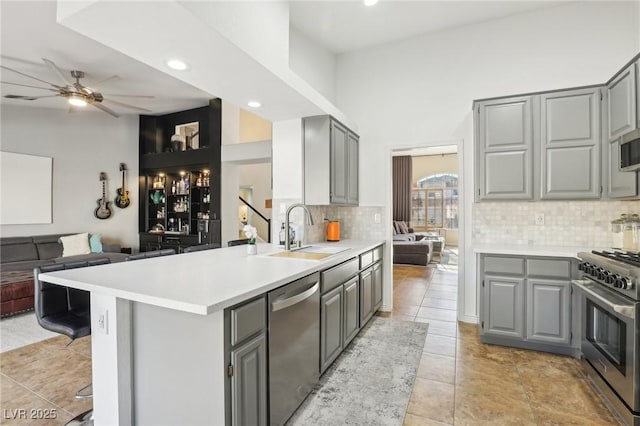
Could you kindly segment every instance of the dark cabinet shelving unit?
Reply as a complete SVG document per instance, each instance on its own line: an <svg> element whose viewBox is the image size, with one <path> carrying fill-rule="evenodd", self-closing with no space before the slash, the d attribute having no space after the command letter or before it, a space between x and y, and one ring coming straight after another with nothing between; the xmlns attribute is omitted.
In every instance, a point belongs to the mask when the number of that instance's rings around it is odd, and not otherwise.
<svg viewBox="0 0 640 426"><path fill-rule="evenodd" d="M140 236L140 251L146 251L172 247L179 252L187 246L209 243L221 243L220 207L221 99L213 99L207 106L160 116L140 116L140 174L139 178L140 202L139 226ZM172 135L184 132L185 127L189 133L181 135L182 141L172 141Z"/></svg>

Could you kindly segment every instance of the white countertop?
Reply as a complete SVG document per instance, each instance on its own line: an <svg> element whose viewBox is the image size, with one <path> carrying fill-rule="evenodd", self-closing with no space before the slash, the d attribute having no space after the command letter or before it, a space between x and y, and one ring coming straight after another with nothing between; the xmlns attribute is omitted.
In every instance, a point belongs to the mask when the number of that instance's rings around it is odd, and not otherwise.
<svg viewBox="0 0 640 426"><path fill-rule="evenodd" d="M236 304L319 270L325 269L354 257L384 242L382 241L343 240L338 243L313 243L313 245L334 247L341 246L350 249L320 260L295 259L266 256L283 249L269 244L258 244L258 255L247 255L246 245L125 262L41 274L42 279L48 282L134 301L202 315L206 315Z"/></svg>
<svg viewBox="0 0 640 426"><path fill-rule="evenodd" d="M589 248L573 246L552 246L530 245L502 244L478 244L472 246L474 253L491 254L517 255L534 256L563 257L575 258L579 252L591 252L594 248Z"/></svg>

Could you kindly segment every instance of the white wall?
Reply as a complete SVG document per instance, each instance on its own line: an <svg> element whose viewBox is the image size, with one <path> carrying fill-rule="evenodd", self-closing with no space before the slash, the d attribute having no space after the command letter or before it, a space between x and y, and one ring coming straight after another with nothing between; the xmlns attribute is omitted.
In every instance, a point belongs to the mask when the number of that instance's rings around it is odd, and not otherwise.
<svg viewBox="0 0 640 426"><path fill-rule="evenodd" d="M290 27L289 40L289 66L293 72L297 74L305 80L327 99L333 102L335 98L335 56L333 53L319 45L295 28Z"/></svg>
<svg viewBox="0 0 640 426"><path fill-rule="evenodd" d="M360 187L361 205L390 205L389 191L379 190L390 185L391 179L388 156L392 150L407 147L443 145L441 141L459 139L464 168L461 167L464 227L464 242L461 235L460 258L464 260L459 279L465 284L460 290L459 317L473 322L477 314L477 294L475 286L475 261L471 250L473 171L473 151L471 109L473 99L601 83L607 80L637 53L638 34L640 28L636 22L637 8L632 2L580 2L492 21L340 55L336 64L336 104L358 124L360 137L360 180L367 183Z"/></svg>
<svg viewBox="0 0 640 426"><path fill-rule="evenodd" d="M385 145L399 146L449 139L470 111L473 99L599 83L604 82L634 55L638 29L634 24L634 5L630 2L580 2L420 37L338 56L336 67L336 100L338 107L359 124L361 181L368 183L360 188L361 204L374 205L384 202L380 187L389 183L387 177L380 173L384 159L380 148Z"/></svg>
<svg viewBox="0 0 640 426"><path fill-rule="evenodd" d="M66 110L34 107L3 105L0 113L1 127L1 149L5 151L53 157L53 223L36 225L2 225L0 229L3 237L37 235L72 232L101 233L105 242L117 242L127 247L138 248L138 116L124 115L117 119L101 112L85 111L69 114ZM98 220L92 213L97 206L96 200L102 196L99 172L106 172L108 176L107 196L112 202L116 195L116 189L121 186L121 176L118 165L122 162L126 163L128 169L125 186L130 191L131 203L126 209L120 209L112 205L113 214L108 220ZM25 196L38 197L39 188L23 188ZM16 185L20 185L20 176L15 176ZM3 203L16 201L3 199Z"/></svg>

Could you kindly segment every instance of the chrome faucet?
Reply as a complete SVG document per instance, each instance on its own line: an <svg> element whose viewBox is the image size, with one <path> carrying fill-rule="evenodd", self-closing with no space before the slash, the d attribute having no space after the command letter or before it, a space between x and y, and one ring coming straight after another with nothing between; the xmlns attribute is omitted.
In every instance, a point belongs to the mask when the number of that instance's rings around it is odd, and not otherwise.
<svg viewBox="0 0 640 426"><path fill-rule="evenodd" d="M289 252L291 248L290 235L290 213L294 208L299 207L303 208L306 213L307 219L307 224L312 225L314 224L312 216L308 209L304 204L300 203L295 203L290 206L286 209L285 230L285 250Z"/></svg>

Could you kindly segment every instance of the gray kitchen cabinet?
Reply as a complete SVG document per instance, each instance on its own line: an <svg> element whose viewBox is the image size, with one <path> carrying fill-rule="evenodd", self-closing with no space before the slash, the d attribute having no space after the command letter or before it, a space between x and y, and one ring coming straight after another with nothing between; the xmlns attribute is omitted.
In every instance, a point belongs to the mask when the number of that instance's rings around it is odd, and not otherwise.
<svg viewBox="0 0 640 426"><path fill-rule="evenodd" d="M327 205L331 204L348 205L358 205L359 192L358 187L359 139L357 135L341 123L329 116L316 116L303 118L304 152L304 203L314 205Z"/></svg>
<svg viewBox="0 0 640 426"><path fill-rule="evenodd" d="M510 277L492 276L488 275L483 278L483 305L485 314L482 320L481 327L485 334L506 337L522 339L524 336L523 324L524 308L524 279L520 278Z"/></svg>
<svg viewBox="0 0 640 426"><path fill-rule="evenodd" d="M570 307L570 281L534 279L528 279L526 287L526 306L527 316L526 339L530 341L537 341L543 343L551 343L570 344L570 320L571 316Z"/></svg>
<svg viewBox="0 0 640 426"><path fill-rule="evenodd" d="M266 300L264 295L225 310L224 316L225 322L225 358L228 365L228 374L229 380L225 386L230 397L227 405L229 409L226 424L231 425L268 425L267 408L267 399L268 389L267 385Z"/></svg>
<svg viewBox="0 0 640 426"><path fill-rule="evenodd" d="M610 142L637 128L638 124L637 105L637 97L636 64L632 63L609 82L606 87L607 93L607 114L608 128L607 137Z"/></svg>
<svg viewBox="0 0 640 426"><path fill-rule="evenodd" d="M231 351L231 362L233 366L233 375L231 379L231 407L232 425L268 425L267 410L267 386L266 339L265 334L261 333L253 339Z"/></svg>
<svg viewBox="0 0 640 426"><path fill-rule="evenodd" d="M343 284L344 312L344 329L343 348L347 346L360 330L359 323L359 280L357 276Z"/></svg>
<svg viewBox="0 0 640 426"><path fill-rule="evenodd" d="M382 266L382 262L377 262L373 268L373 305L374 311L378 310L382 304L383 277L382 274L383 271Z"/></svg>
<svg viewBox="0 0 640 426"><path fill-rule="evenodd" d="M373 269L371 267L360 273L360 323L361 327L365 325L368 320L372 317L374 312L373 305Z"/></svg>
<svg viewBox="0 0 640 426"><path fill-rule="evenodd" d="M343 287L341 286L321 296L321 302L320 313L321 317L320 324L321 335L320 342L320 371L323 372L337 357L341 352L343 348L343 317L342 313L343 297Z"/></svg>
<svg viewBox="0 0 640 426"><path fill-rule="evenodd" d="M541 199L595 199L600 198L601 183L600 168L600 89L594 88L554 92L540 95L540 103Z"/></svg>
<svg viewBox="0 0 640 426"><path fill-rule="evenodd" d="M482 342L551 352L569 355L576 355L578 349L571 347L572 322L571 317L571 280L577 272L576 259L554 257L481 254L479 258L480 302L480 337Z"/></svg>
<svg viewBox="0 0 640 426"><path fill-rule="evenodd" d="M533 198L532 157L533 146L531 96L492 100L479 102L476 107L477 122L476 126L477 170L476 182L478 186L476 195L479 200L490 200L521 199L528 200Z"/></svg>

